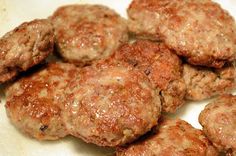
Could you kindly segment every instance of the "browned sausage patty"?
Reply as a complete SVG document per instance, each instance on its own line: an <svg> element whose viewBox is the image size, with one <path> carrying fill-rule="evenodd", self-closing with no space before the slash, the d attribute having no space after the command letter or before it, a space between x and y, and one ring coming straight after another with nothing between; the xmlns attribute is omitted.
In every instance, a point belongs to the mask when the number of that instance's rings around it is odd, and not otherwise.
<svg viewBox="0 0 236 156"><path fill-rule="evenodd" d="M70 62L76 63L80 65L89 64L93 61L105 58L109 56L121 43L128 40L128 29L125 20L121 17L113 10L101 5L67 5L69 6L64 6L57 9L51 18L53 24L55 29L56 41L58 48L59 52L64 59Z"/></svg>
<svg viewBox="0 0 236 156"><path fill-rule="evenodd" d="M224 10L217 4L210 0L133 0L128 10L129 22L129 27L130 31L138 35L144 36L156 40L164 40L169 47L175 50L177 54L185 57L190 64L196 65L200 65L219 68L223 66L225 62L234 60L236 55L236 25L234 19Z"/></svg>
<svg viewBox="0 0 236 156"><path fill-rule="evenodd" d="M184 69L183 76L186 84L187 90L185 98L191 100L200 100L207 99L220 94L230 92L235 86L236 70L233 64L225 65L223 68L219 69L214 69L202 67L193 66L186 64L184 64Z"/></svg>
<svg viewBox="0 0 236 156"><path fill-rule="evenodd" d="M24 23L19 26L13 30L4 35L0 40L0 83L2 83L12 79L14 77L21 71L25 71L29 68L39 63L43 60L53 51L54 41L53 33L53 29L51 25L48 20L32 20L34 21Z"/></svg>
<svg viewBox="0 0 236 156"><path fill-rule="evenodd" d="M77 68L73 65L61 63L53 63L48 65L44 68L30 75L24 77L20 79L9 87L6 92L6 107L8 115L13 124L22 131L31 136L37 139L42 140L54 140L64 136L68 134L64 124L62 120L62 114L64 102L64 90L67 84L71 78L75 76L77 72Z"/></svg>
<svg viewBox="0 0 236 156"><path fill-rule="evenodd" d="M203 126L203 130L204 132L213 143L215 147L216 147L220 150L232 152L233 150L236 154L236 96L230 95L223 95L218 98L212 102L208 104L205 108L201 113L199 117L199 121L202 126Z"/></svg>
<svg viewBox="0 0 236 156"><path fill-rule="evenodd" d="M73 135L82 139L87 142L96 144L102 146L115 146L124 144L130 142L149 131L152 127L156 125L161 111L161 105L160 100L146 76L142 73L133 69L129 66L123 65L111 65L113 64L103 62L98 65L82 69L78 77L71 82L66 93L68 94L67 99L68 104L66 109L66 113L64 116L68 131Z"/></svg>
<svg viewBox="0 0 236 156"><path fill-rule="evenodd" d="M177 119L173 120L168 119L164 119L160 124L153 134L144 139L131 144L127 147L118 148L115 156L217 156L218 154L215 149L204 135L202 131L194 128L186 122L182 120Z"/></svg>
<svg viewBox="0 0 236 156"><path fill-rule="evenodd" d="M131 44L125 44L118 49L114 56L115 60L123 61L131 65L140 70L147 75L155 87L157 92L161 91L160 93L162 104L163 111L168 112L175 112L184 102L184 98L186 89L184 81L182 77L182 63L178 56L173 53L162 43L154 43L149 41L141 40L135 42Z"/></svg>

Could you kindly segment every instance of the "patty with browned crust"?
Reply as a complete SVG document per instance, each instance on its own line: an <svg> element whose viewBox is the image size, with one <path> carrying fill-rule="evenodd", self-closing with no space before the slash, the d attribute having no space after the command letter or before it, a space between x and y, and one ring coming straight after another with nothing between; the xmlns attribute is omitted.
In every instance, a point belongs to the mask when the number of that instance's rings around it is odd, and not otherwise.
<svg viewBox="0 0 236 156"><path fill-rule="evenodd" d="M206 135L218 149L218 150L223 151L230 153L236 153L236 100L236 96L228 94L229 95L223 95L219 97L212 102L207 105L204 110L200 113L199 120L200 124L203 126L203 130ZM234 154L231 155L234 156Z"/></svg>
<svg viewBox="0 0 236 156"><path fill-rule="evenodd" d="M144 73L148 77L155 87L156 91L160 94L162 104L162 108L164 112L174 112L185 103L184 99L186 88L184 81L182 77L182 62L179 57L175 54L163 43L156 43L145 40L140 40L133 43L127 44L129 43L123 45L117 50L112 58L113 59L127 63L131 65L139 70Z"/></svg>
<svg viewBox="0 0 236 156"><path fill-rule="evenodd" d="M189 124L183 120L177 119L169 120L171 119L165 119L160 122L159 127L157 127L153 134L134 143L129 145L130 146L118 148L117 153L116 151L116 156L218 156L218 152L216 150L209 141L202 131L194 128Z"/></svg>
<svg viewBox="0 0 236 156"><path fill-rule="evenodd" d="M143 73L131 68L132 67L122 64L112 64L105 61L98 64L81 69L80 74L70 83L66 92L67 96L67 104L65 115L65 121L68 131L73 135L80 138L89 143L93 143L102 146L109 146L111 147L125 144L131 142L152 129L151 128L156 125L161 112L161 105L159 95L154 91L153 87L148 79Z"/></svg>
<svg viewBox="0 0 236 156"><path fill-rule="evenodd" d="M68 134L62 116L64 110L65 100L64 92L65 88L70 80L77 75L78 69L73 65L62 63L51 63L41 69L29 75L26 75L18 80L7 88L6 93L6 107L7 113L11 121L15 126L28 135L37 139L42 140L54 140L63 137Z"/></svg>
<svg viewBox="0 0 236 156"><path fill-rule="evenodd" d="M30 22L26 22L22 24L13 30L5 34L0 40L0 83L3 83L11 79L16 76L19 72L24 71L37 64L41 62L53 51L54 43L54 39L53 30L52 26L48 20L41 19L43 20L34 20Z"/></svg>
<svg viewBox="0 0 236 156"><path fill-rule="evenodd" d="M184 56L189 63L195 65L199 65L220 68L227 62L235 60L236 56L236 26L235 21L231 15L226 11L222 9L220 5L210 0L133 0L128 9L129 23L129 30L138 36L142 36L154 40L162 40L179 55Z"/></svg>
<svg viewBox="0 0 236 156"><path fill-rule="evenodd" d="M55 29L56 43L59 52L62 57L66 60L77 64L81 66L90 64L95 61L105 58L112 54L114 49L115 49L122 43L128 40L128 30L127 25L125 20L121 17L113 10L105 6L99 5L69 5L67 6L63 6L57 9L54 13L52 17L50 17L51 20Z"/></svg>

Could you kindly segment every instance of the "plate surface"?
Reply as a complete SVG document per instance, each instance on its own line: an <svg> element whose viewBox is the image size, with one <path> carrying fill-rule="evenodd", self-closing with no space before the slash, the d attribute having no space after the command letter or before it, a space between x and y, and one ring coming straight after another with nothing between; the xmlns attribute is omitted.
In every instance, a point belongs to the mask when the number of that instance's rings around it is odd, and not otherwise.
<svg viewBox="0 0 236 156"><path fill-rule="evenodd" d="M40 142L26 136L20 132L13 126L10 123L6 115L6 112L4 107L5 101L2 86L0 86L0 99L1 97L0 110L0 156L69 156L104 156L113 154L113 150L101 148L91 144L87 144L78 139L69 136L69 137L55 141L46 141ZM1 36L21 23L27 21L37 18L45 18L51 15L56 8L62 5L69 4L80 3L101 4L106 5L114 9L123 16L126 17L126 9L131 1L132 0L121 0L117 1L105 0L55 0L51 1L45 0L0 0L0 36ZM178 117L188 122L197 128L201 128L198 122L198 116L200 112L204 107L210 100L205 101L197 102L189 102L183 107L174 115L168 115L171 117ZM224 9L228 10L236 19L236 0L216 0L216 2L220 3Z"/></svg>

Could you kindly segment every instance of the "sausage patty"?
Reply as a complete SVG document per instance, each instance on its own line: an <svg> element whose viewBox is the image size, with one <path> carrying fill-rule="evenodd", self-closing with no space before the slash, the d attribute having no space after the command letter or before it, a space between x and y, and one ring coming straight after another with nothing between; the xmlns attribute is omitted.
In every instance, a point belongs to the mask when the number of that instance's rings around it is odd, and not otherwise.
<svg viewBox="0 0 236 156"><path fill-rule="evenodd" d="M133 0L128 10L129 22L129 27L130 31L138 35L144 36L156 40L164 40L169 47L175 50L177 54L185 57L190 64L196 65L200 65L218 68L222 67L224 63L235 59L236 53L236 25L234 19L224 10L217 4L210 0Z"/></svg>
<svg viewBox="0 0 236 156"><path fill-rule="evenodd" d="M68 102L65 115L64 116L68 131L73 135L82 139L87 142L96 144L102 146L113 146L122 145L132 141L147 132L154 126L156 125L161 111L161 105L160 100L146 76L142 73L133 69L129 66L123 65L122 64L116 65L106 62L101 62L97 65L88 67L82 69L78 77L71 82L66 92Z"/></svg>
<svg viewBox="0 0 236 156"><path fill-rule="evenodd" d="M56 10L51 18L53 25L55 29L56 42L59 52L64 59L71 62L81 65L91 64L91 62L97 60L102 59L107 57L123 42L128 41L128 29L125 20L121 17L113 10L101 5L70 5L61 7Z"/></svg>
<svg viewBox="0 0 236 156"><path fill-rule="evenodd" d="M218 154L214 147L213 147L209 141L204 135L202 131L194 128L186 122L182 120L177 119L173 120L168 119L164 119L160 124L158 128L153 132L155 133L132 144L127 147L122 147L117 149L116 156L197 156L217 156Z"/></svg>
<svg viewBox="0 0 236 156"><path fill-rule="evenodd" d="M47 57L53 50L54 44L53 29L51 25L48 20L34 20L30 22L26 22L22 24L13 30L4 35L0 40L0 83L2 83L12 79L14 77L21 71L25 71L29 68L39 63Z"/></svg>
<svg viewBox="0 0 236 156"><path fill-rule="evenodd" d="M220 69L214 69L202 67L194 66L192 66L188 64L184 64L184 69L183 76L186 84L187 90L185 98L189 100L202 100L207 99L220 94L230 92L235 86L236 70L233 64L229 64Z"/></svg>
<svg viewBox="0 0 236 156"><path fill-rule="evenodd" d="M140 70L148 76L148 77L155 87L157 92L160 92L161 99L164 112L175 112L184 102L184 98L186 89L184 81L182 77L182 63L178 56L176 55L170 50L162 43L155 43L148 41L143 40L139 40L131 44L125 44L118 49L113 58L116 60L122 61L127 63Z"/></svg>
<svg viewBox="0 0 236 156"><path fill-rule="evenodd" d="M203 130L204 132L207 136L213 143L215 147L222 151L232 152L236 152L236 96L230 95L222 95L212 102L207 105L204 110L200 113L199 120L200 124L203 126Z"/></svg>
<svg viewBox="0 0 236 156"><path fill-rule="evenodd" d="M73 65L61 63L53 63L46 66L46 68L41 69L35 73L26 76L20 79L6 89L6 107L7 113L12 123L22 131L31 136L37 139L42 140L54 140L64 136L68 134L63 121L62 120L62 114L64 102L64 90L67 84L71 78L75 76L77 72L77 68Z"/></svg>

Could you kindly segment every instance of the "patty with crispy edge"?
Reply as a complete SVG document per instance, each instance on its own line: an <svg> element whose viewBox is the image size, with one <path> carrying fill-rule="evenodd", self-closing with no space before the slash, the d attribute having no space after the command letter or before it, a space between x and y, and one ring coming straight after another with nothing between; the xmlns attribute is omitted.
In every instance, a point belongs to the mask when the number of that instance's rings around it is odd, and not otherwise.
<svg viewBox="0 0 236 156"><path fill-rule="evenodd" d="M204 110L200 113L199 120L200 124L203 126L203 130L207 137L212 141L213 145L219 149L220 151L224 151L230 153L236 153L236 128L235 130L236 124L236 96L227 94L229 95L223 95L219 97L215 100L207 105Z"/></svg>
<svg viewBox="0 0 236 156"><path fill-rule="evenodd" d="M62 113L64 110L65 100L64 91L66 86L71 79L77 75L78 69L74 65L62 63L50 63L45 67L36 72L21 78L7 88L6 93L6 107L7 113L11 121L15 126L28 135L40 140L55 140L63 137L68 134L62 117Z"/></svg>
<svg viewBox="0 0 236 156"><path fill-rule="evenodd" d="M39 20L34 20L30 22L26 22L22 24L13 30L5 34L0 40L0 83L3 83L11 79L16 76L19 72L24 71L37 64L41 62L53 51L54 43L54 39L53 30L52 26L48 20L43 19Z"/></svg>
<svg viewBox="0 0 236 156"><path fill-rule="evenodd" d="M221 8L220 5L210 0L133 0L128 9L129 23L129 30L138 36L142 36L154 40L162 40L179 55L184 56L189 63L195 65L199 65L220 68L227 62L235 60L236 56L236 26L235 21L229 13Z"/></svg>
<svg viewBox="0 0 236 156"><path fill-rule="evenodd" d="M117 50L112 58L119 61L125 62L140 70L142 72L148 77L155 87L156 91L160 94L162 104L162 108L164 112L175 112L178 108L184 104L184 99L186 88L184 81L182 77L182 62L179 57L175 54L163 43L154 43L149 41L141 40L137 41L129 44L129 43L123 45Z"/></svg>
<svg viewBox="0 0 236 156"><path fill-rule="evenodd" d="M80 73L76 78L72 80L68 87L67 94L67 103L65 114L65 121L68 131L73 135L80 138L89 143L93 143L102 146L108 146L112 147L125 144L131 142L147 132L154 126L156 125L161 112L161 105L160 100L149 80L143 73L131 68L132 67L122 64L116 65L118 64L107 63L107 61L103 61L98 64L81 69Z"/></svg>
<svg viewBox="0 0 236 156"><path fill-rule="evenodd" d="M116 152L116 156L216 156L219 154L203 133L202 131L194 128L191 125L184 121L179 119L169 120L171 119L163 119L160 123L154 132L154 134L152 134L126 147L122 147L118 148Z"/></svg>
<svg viewBox="0 0 236 156"><path fill-rule="evenodd" d="M50 18L52 22L55 29L56 44L59 52L62 57L66 60L77 64L81 66L90 64L94 61L106 58L113 53L113 50L117 48L120 44L128 40L128 30L127 25L125 20L121 17L113 10L105 6L99 5L69 5L58 8Z"/></svg>

